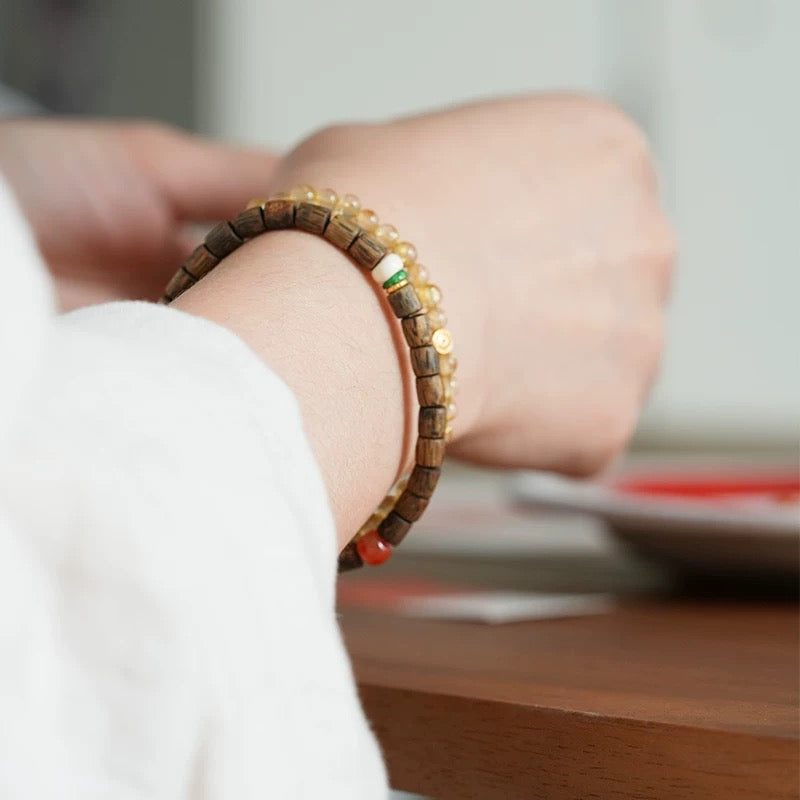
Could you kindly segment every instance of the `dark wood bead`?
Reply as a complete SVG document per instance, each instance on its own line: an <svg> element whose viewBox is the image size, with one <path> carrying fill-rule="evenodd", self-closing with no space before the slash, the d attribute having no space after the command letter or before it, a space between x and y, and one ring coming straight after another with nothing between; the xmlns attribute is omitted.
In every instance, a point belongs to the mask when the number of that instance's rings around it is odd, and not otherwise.
<svg viewBox="0 0 800 800"><path fill-rule="evenodd" d="M410 352L413 371L418 377L431 376L439 373L439 359L438 354L434 347L430 346L419 347L411 348Z"/></svg>
<svg viewBox="0 0 800 800"><path fill-rule="evenodd" d="M260 206L254 206L241 211L230 223L234 231L240 238L245 239L252 238L264 232L265 228L262 210Z"/></svg>
<svg viewBox="0 0 800 800"><path fill-rule="evenodd" d="M444 460L445 454L445 443L444 439L440 438L433 439L420 437L417 441L416 450L416 461L419 465L429 467L440 467Z"/></svg>
<svg viewBox="0 0 800 800"><path fill-rule="evenodd" d="M358 552L355 542L350 541L341 552L338 559L338 571L343 572L358 568L362 566L363 562Z"/></svg>
<svg viewBox="0 0 800 800"><path fill-rule="evenodd" d="M348 251L357 264L366 269L373 269L381 260L387 252L387 249L379 240L367 233L362 232L350 246Z"/></svg>
<svg viewBox="0 0 800 800"><path fill-rule="evenodd" d="M429 498L419 496L406 489L400 496L397 501L393 510L404 519L414 522L418 520L423 514L429 502Z"/></svg>
<svg viewBox="0 0 800 800"><path fill-rule="evenodd" d="M407 489L417 495L430 498L434 492L442 471L438 467L434 468L422 466L418 464L414 466L409 478Z"/></svg>
<svg viewBox="0 0 800 800"><path fill-rule="evenodd" d="M422 305L415 289L413 285L410 284L388 295L389 302L394 312L397 317L403 319L417 313L422 309Z"/></svg>
<svg viewBox="0 0 800 800"><path fill-rule="evenodd" d="M381 537L392 546L400 544L411 527L411 521L405 519L393 510L378 526L378 532Z"/></svg>
<svg viewBox="0 0 800 800"><path fill-rule="evenodd" d="M337 215L331 219L324 233L324 237L341 249L347 251L361 232L361 228L353 218L342 215Z"/></svg>
<svg viewBox="0 0 800 800"><path fill-rule="evenodd" d="M295 226L308 232L320 235L324 233L330 219L331 209L327 206L306 201L297 204L295 212Z"/></svg>
<svg viewBox="0 0 800 800"><path fill-rule="evenodd" d="M418 347L428 345L431 343L432 332L426 315L424 313L411 316L402 320L402 326L404 335L409 347Z"/></svg>
<svg viewBox="0 0 800 800"><path fill-rule="evenodd" d="M219 259L224 258L243 244L243 239L236 235L229 222L220 222L212 228L206 236L204 242L208 250Z"/></svg>
<svg viewBox="0 0 800 800"><path fill-rule="evenodd" d="M447 409L443 406L425 406L419 408L418 423L418 432L420 436L427 438L444 438L447 421Z"/></svg>
<svg viewBox="0 0 800 800"><path fill-rule="evenodd" d="M279 199L275 200L269 200L264 204L263 213L265 230L269 231L274 230L285 229L294 227L295 206L293 201L289 199Z"/></svg>
<svg viewBox="0 0 800 800"><path fill-rule="evenodd" d="M219 259L208 251L204 245L199 245L184 262L182 266L187 272L199 280L214 268L219 263Z"/></svg>
<svg viewBox="0 0 800 800"><path fill-rule="evenodd" d="M416 387L417 395L420 406L438 406L444 404L445 396L443 383L439 375L420 377L416 378Z"/></svg>
<svg viewBox="0 0 800 800"><path fill-rule="evenodd" d="M182 294L187 289L196 283L196 279L182 268L177 271L168 284L165 290L165 295L174 300Z"/></svg>

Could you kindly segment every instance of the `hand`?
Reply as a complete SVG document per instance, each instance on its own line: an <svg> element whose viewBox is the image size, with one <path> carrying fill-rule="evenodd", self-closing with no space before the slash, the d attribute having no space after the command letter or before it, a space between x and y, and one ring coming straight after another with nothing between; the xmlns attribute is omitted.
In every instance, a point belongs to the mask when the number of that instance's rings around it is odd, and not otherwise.
<svg viewBox="0 0 800 800"><path fill-rule="evenodd" d="M479 104L384 125L339 127L323 131L299 146L278 168L272 185L276 191L301 182L356 193L411 240L442 291L458 354L461 414L450 453L483 464L551 469L582 476L601 468L622 449L631 435L657 367L662 344L663 315L674 254L672 233L659 207L654 172L643 135L619 110L598 101L568 96L541 96Z"/></svg>
<svg viewBox="0 0 800 800"><path fill-rule="evenodd" d="M53 274L62 307L66 309L111 299L156 299L181 261L196 243L198 236L187 229L187 224L230 217L256 195L262 195L276 159L265 153L215 144L154 123L88 122L31 118L0 121L0 170L12 187L34 231L38 244Z"/></svg>

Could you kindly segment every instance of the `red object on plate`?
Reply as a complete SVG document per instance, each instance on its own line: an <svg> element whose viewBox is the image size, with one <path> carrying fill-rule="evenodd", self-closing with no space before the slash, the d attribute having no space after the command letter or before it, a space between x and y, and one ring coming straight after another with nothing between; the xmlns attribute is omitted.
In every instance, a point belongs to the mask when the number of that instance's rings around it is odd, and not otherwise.
<svg viewBox="0 0 800 800"><path fill-rule="evenodd" d="M771 473L713 473L708 471L693 473L685 471L660 475L636 475L621 479L614 484L614 488L623 493L700 500L714 500L741 499L750 497L770 499L780 503L794 503L800 501L800 474L787 472Z"/></svg>

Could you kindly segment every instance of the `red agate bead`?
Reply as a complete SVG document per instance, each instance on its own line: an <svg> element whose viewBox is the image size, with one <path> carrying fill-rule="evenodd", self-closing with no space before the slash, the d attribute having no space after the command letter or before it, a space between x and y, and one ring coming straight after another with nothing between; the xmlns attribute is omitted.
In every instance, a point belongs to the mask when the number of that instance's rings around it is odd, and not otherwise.
<svg viewBox="0 0 800 800"><path fill-rule="evenodd" d="M356 543L356 548L363 562L373 566L379 565L385 562L391 556L392 550L392 546L380 536L377 530L370 530L361 537Z"/></svg>

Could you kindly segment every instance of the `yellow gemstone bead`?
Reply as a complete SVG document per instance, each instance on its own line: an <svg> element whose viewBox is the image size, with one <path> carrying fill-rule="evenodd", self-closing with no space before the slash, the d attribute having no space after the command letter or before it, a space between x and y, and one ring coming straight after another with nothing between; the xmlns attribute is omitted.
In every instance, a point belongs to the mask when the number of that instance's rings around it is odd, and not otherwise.
<svg viewBox="0 0 800 800"><path fill-rule="evenodd" d="M434 331L447 325L447 316L439 309L431 309L427 314L427 318L430 325Z"/></svg>
<svg viewBox="0 0 800 800"><path fill-rule="evenodd" d="M336 192L331 189L325 189L316 193L316 201L324 205L331 206L335 205L337 203L338 199Z"/></svg>
<svg viewBox="0 0 800 800"><path fill-rule="evenodd" d="M458 365L457 358L451 354L447 355L442 355L439 360L440 372L445 377L453 375Z"/></svg>
<svg viewBox="0 0 800 800"><path fill-rule="evenodd" d="M445 328L437 328L432 335L432 343L437 352L441 355L445 355L450 354L453 348L453 337L449 330Z"/></svg>
<svg viewBox="0 0 800 800"><path fill-rule="evenodd" d="M379 224L374 233L375 237L384 244L390 247L394 245L399 240L399 235L395 227L389 224Z"/></svg>
<svg viewBox="0 0 800 800"><path fill-rule="evenodd" d="M457 406L454 402L448 403L446 417L448 422L456 418L457 416Z"/></svg>
<svg viewBox="0 0 800 800"><path fill-rule="evenodd" d="M451 425L447 425L445 429L445 433L444 437L447 442L451 441L453 436L453 428Z"/></svg>
<svg viewBox="0 0 800 800"><path fill-rule="evenodd" d="M394 252L398 254L408 265L416 261L417 253L416 248L410 242L398 242L394 247Z"/></svg>
<svg viewBox="0 0 800 800"><path fill-rule="evenodd" d="M280 199L291 199L291 192L280 191L271 195L270 198L275 200Z"/></svg>
<svg viewBox="0 0 800 800"><path fill-rule="evenodd" d="M293 188L290 193L292 199L313 201L315 198L315 191L309 184L302 184Z"/></svg>
<svg viewBox="0 0 800 800"><path fill-rule="evenodd" d="M408 265L406 268L417 286L423 285L427 283L429 279L429 275L427 270L423 265L416 263Z"/></svg>
<svg viewBox="0 0 800 800"><path fill-rule="evenodd" d="M263 207L266 201L266 198L254 198L247 204L246 209L257 207Z"/></svg>
<svg viewBox="0 0 800 800"><path fill-rule="evenodd" d="M338 205L338 210L342 213L348 215L356 215L361 209L361 203L358 197L352 194L347 194L340 198Z"/></svg>
<svg viewBox="0 0 800 800"><path fill-rule="evenodd" d="M458 381L455 377L451 377L449 381L445 385L445 397L448 403L452 401L457 391L458 387Z"/></svg>
<svg viewBox="0 0 800 800"><path fill-rule="evenodd" d="M419 288L418 293L420 300L426 308L431 309L438 305L442 298L441 292L437 286L430 284L429 285Z"/></svg>
<svg viewBox="0 0 800 800"><path fill-rule="evenodd" d="M379 225L379 219L376 213L369 209L364 209L359 212L357 218L358 224L363 228L371 232Z"/></svg>

